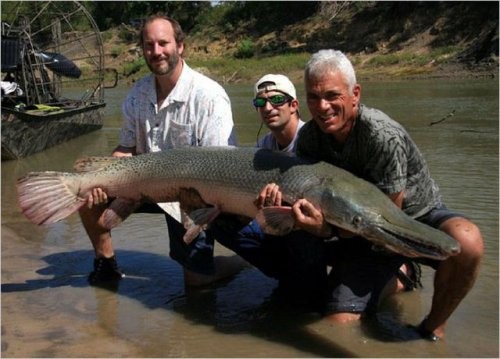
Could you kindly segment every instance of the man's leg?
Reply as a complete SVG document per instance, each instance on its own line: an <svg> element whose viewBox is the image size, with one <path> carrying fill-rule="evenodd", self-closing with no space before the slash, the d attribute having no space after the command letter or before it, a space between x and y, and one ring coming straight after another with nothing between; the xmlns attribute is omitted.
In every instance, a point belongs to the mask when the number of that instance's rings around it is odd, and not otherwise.
<svg viewBox="0 0 500 359"><path fill-rule="evenodd" d="M255 220L248 223L239 223L237 219L230 216L223 216L224 220L216 220L210 229L219 243L230 249L268 276L277 279L280 285L280 292L299 303L324 311L328 288L327 271L324 242L303 231L295 231L288 235L282 236L272 236L264 233Z"/></svg>
<svg viewBox="0 0 500 359"><path fill-rule="evenodd" d="M265 235L258 224L254 221L247 223L240 222L237 216L225 215L216 219L209 229L212 236L221 244L225 247L236 253L242 258L268 276L277 279L284 266L283 262L277 256L281 251L282 247L276 245L276 241L272 240L266 241Z"/></svg>
<svg viewBox="0 0 500 359"><path fill-rule="evenodd" d="M444 337L446 321L451 315L475 283L479 271L479 267L483 254L483 240L480 231L476 225L464 218L458 217L454 217L443 222L439 228L458 241L461 246L461 250L460 254L450 257L439 264L435 274L434 283L434 293L430 313L421 325L424 330L432 332L439 338Z"/></svg>
<svg viewBox="0 0 500 359"><path fill-rule="evenodd" d="M79 212L82 223L89 237L95 252L94 269L89 275L88 280L93 285L106 282L119 280L125 276L118 267L114 253L110 231L102 227L98 224L98 220L103 212L106 208L106 206L94 206L90 209L84 205Z"/></svg>
<svg viewBox="0 0 500 359"><path fill-rule="evenodd" d="M266 275L279 281L279 293L285 295L288 299L293 298L295 302L319 309L324 305L327 289L327 271L324 256L323 241L303 231L296 231L284 236L272 236L264 233L256 221L246 222L239 222L237 217L225 215L215 221L210 228L213 237L221 244L237 254Z"/></svg>
<svg viewBox="0 0 500 359"><path fill-rule="evenodd" d="M185 285L192 287L206 285L232 276L240 271L249 264L237 256L218 256L214 258L214 239L213 234L210 230L201 232L190 244L186 244L183 240L185 230L182 224L169 215L165 214L169 233L170 257L180 263L184 271L184 279Z"/></svg>
<svg viewBox="0 0 500 359"><path fill-rule="evenodd" d="M284 267L279 275L280 288L288 298L293 297L296 303L310 307L317 311L324 312L327 300L328 288L328 281L324 242L323 239L314 236L304 231L293 231L292 233L280 238L274 238L279 245L280 251L274 258L270 257L269 261L275 261L277 256L283 257ZM273 236L267 236L267 240Z"/></svg>
<svg viewBox="0 0 500 359"><path fill-rule="evenodd" d="M375 252L371 249L372 243L362 237L354 237L350 238L344 238L326 244L327 263L333 267L329 275L330 291L327 306L327 313L326 318L331 321L342 323L358 320L365 314L374 314L380 301L391 292L388 288L396 289L394 277L406 259L400 256L382 252Z"/></svg>

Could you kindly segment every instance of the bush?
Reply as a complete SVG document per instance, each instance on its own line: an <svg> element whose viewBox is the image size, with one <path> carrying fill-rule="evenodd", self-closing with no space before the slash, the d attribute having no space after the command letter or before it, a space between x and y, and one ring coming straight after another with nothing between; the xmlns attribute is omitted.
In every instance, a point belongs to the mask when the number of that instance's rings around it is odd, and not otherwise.
<svg viewBox="0 0 500 359"><path fill-rule="evenodd" d="M255 46L252 40L248 39L243 39L240 43L234 55L235 58L250 58L254 56L255 52Z"/></svg>
<svg viewBox="0 0 500 359"><path fill-rule="evenodd" d="M125 76L129 76L139 71L146 66L144 58L140 58L124 65L123 69L123 73Z"/></svg>
<svg viewBox="0 0 500 359"><path fill-rule="evenodd" d="M131 43L135 41L138 41L138 36L136 31L128 29L127 27L121 26L119 30L118 35L119 39L127 43Z"/></svg>
<svg viewBox="0 0 500 359"><path fill-rule="evenodd" d="M126 51L126 46L124 45L115 45L111 50L110 55L114 58L118 57L123 51Z"/></svg>

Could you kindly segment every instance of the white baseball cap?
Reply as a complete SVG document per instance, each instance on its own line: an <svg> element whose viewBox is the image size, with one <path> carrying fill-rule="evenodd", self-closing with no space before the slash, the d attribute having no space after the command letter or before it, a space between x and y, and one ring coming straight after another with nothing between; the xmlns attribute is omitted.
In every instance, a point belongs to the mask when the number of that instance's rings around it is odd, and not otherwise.
<svg viewBox="0 0 500 359"><path fill-rule="evenodd" d="M289 95L294 99L296 99L296 91L295 87L288 77L280 74L266 74L256 82L254 88L254 96L257 96L258 93L265 91L279 91Z"/></svg>

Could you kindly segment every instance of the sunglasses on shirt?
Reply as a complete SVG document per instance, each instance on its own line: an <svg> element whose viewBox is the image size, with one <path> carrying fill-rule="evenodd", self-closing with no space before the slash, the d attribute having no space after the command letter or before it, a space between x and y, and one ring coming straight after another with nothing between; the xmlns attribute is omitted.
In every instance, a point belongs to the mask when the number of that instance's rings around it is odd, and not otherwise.
<svg viewBox="0 0 500 359"><path fill-rule="evenodd" d="M265 106L268 101L272 106L276 107L281 106L286 103L291 101L293 99L289 96L285 95L273 95L268 98L260 97L258 97L253 100L253 104L256 108L260 108Z"/></svg>

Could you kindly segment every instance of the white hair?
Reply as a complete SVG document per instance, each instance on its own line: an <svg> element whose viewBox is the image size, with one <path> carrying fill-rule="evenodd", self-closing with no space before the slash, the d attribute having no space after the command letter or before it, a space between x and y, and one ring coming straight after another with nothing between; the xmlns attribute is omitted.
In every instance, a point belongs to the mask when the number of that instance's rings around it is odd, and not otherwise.
<svg viewBox="0 0 500 359"><path fill-rule="evenodd" d="M318 78L326 72L334 72L339 71L346 82L349 90L351 94L356 83L356 78L355 71L350 61L345 54L338 50L328 49L323 49L313 54L307 63L305 69L305 79Z"/></svg>

